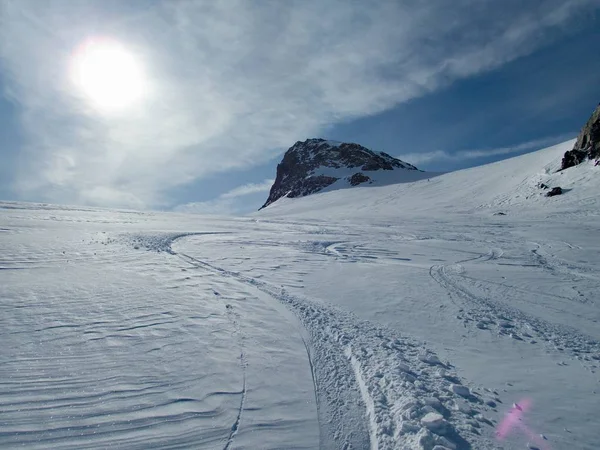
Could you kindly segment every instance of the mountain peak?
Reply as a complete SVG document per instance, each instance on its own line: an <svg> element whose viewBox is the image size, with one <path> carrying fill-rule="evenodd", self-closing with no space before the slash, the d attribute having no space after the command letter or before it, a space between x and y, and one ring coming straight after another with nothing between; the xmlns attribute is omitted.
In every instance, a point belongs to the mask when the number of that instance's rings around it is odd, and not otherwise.
<svg viewBox="0 0 600 450"><path fill-rule="evenodd" d="M316 138L297 142L287 150L281 162L277 167L276 179L270 191L269 197L261 209L269 205L282 197L292 198L305 196L318 192L335 184L341 187L357 186L364 183L373 184L381 184L376 173L386 171L392 172L399 170L403 172L411 171L420 172L416 167L393 157L383 152L375 152L356 143L346 143Z"/></svg>

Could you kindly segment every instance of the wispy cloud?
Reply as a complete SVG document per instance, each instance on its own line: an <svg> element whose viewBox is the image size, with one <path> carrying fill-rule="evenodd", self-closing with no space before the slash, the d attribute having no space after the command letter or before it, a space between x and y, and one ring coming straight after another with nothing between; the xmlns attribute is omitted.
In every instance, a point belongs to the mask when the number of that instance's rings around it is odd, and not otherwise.
<svg viewBox="0 0 600 450"><path fill-rule="evenodd" d="M251 183L240 186L233 189L221 195L220 198L235 198L252 194L258 193L265 192L269 191L275 179L267 179L260 183Z"/></svg>
<svg viewBox="0 0 600 450"><path fill-rule="evenodd" d="M137 207L168 206L171 202L166 193L173 188L216 173L262 164L299 139L316 136L323 127L342 120L373 114L435 90L455 80L489 70L537 49L596 4L596 0L503 1L463 0L433 3L427 0L399 2L364 1L360 2L307 0L299 2L227 0L147 2L143 1L0 0L0 63L7 78L6 93L20 108L22 128L28 140L17 170L17 190L24 196L64 202ZM122 115L99 115L76 94L67 74L70 55L81 41L92 35L108 35L125 43L145 65L150 92L144 103Z"/></svg>
<svg viewBox="0 0 600 450"><path fill-rule="evenodd" d="M239 207L233 199L229 198L219 198L202 202L195 202L179 205L173 208L173 211L194 214L221 215L233 215L246 211L241 211Z"/></svg>
<svg viewBox="0 0 600 450"><path fill-rule="evenodd" d="M554 136L530 141L510 146L495 148L486 148L466 150L460 150L453 152L438 150L427 152L418 152L402 154L396 156L402 160L418 166L434 162L461 161L496 156L508 155L530 151L537 150L566 141L574 137L576 133Z"/></svg>
<svg viewBox="0 0 600 450"><path fill-rule="evenodd" d="M194 202L176 206L175 211L200 214L212 214L229 215L246 212L257 208L248 208L249 203L239 198L241 197L254 196L257 194L265 193L269 191L274 181L273 179L267 179L260 183L250 183L239 186L228 191L222 194L217 198L212 200L200 202ZM262 200L266 200L266 194Z"/></svg>

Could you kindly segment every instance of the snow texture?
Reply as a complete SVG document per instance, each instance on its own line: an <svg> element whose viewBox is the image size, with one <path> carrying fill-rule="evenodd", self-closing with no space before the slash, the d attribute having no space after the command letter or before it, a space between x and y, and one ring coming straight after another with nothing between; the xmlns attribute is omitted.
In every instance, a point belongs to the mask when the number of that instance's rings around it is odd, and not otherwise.
<svg viewBox="0 0 600 450"><path fill-rule="evenodd" d="M585 163L555 174L568 143L508 161L410 183L320 193L303 198L279 200L254 216L228 219L169 213L120 211L0 201L0 425L0 448L191 448L200 449L283 448L443 450L448 449L594 449L597 445L600 339L598 293L600 285L599 203L600 167ZM548 198L539 184L563 187L564 195Z"/></svg>

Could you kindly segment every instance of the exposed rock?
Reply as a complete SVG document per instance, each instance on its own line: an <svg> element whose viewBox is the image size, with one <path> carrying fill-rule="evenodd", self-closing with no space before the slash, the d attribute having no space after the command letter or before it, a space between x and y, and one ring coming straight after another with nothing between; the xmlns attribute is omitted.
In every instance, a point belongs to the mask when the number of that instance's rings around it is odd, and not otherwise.
<svg viewBox="0 0 600 450"><path fill-rule="evenodd" d="M600 159L600 104L599 104L581 131L574 146L573 150L567 151L562 160L560 171L577 165L588 159Z"/></svg>
<svg viewBox="0 0 600 450"><path fill-rule="evenodd" d="M439 435L443 435L449 432L451 428L450 424L445 420L441 414L434 412L428 412L420 421L421 425L432 432Z"/></svg>
<svg viewBox="0 0 600 450"><path fill-rule="evenodd" d="M349 181L352 186L356 186L362 183L370 181L370 178L362 173L363 172L359 172L349 177Z"/></svg>
<svg viewBox="0 0 600 450"><path fill-rule="evenodd" d="M456 395L467 398L471 396L471 393L469 388L465 386L457 384L452 384L451 389Z"/></svg>
<svg viewBox="0 0 600 450"><path fill-rule="evenodd" d="M426 428L421 428L416 436L418 447L415 447L421 450L455 450L459 447L455 443L449 440L448 438L434 434ZM468 448L463 446L460 448Z"/></svg>
<svg viewBox="0 0 600 450"><path fill-rule="evenodd" d="M383 171L389 171L401 169L415 171L419 169L411 165L382 152L375 152L357 144L351 143L340 143L318 139L309 139L303 142L296 142L285 154L281 162L277 167L277 175L263 208L269 205L282 197L294 198L309 195L319 191L344 177L351 186L373 181L371 177L363 172Z"/></svg>
<svg viewBox="0 0 600 450"><path fill-rule="evenodd" d="M583 162L587 157L587 152L583 150L577 149L572 149L574 150L567 151L563 157L561 164L561 170L567 169L567 168L575 166Z"/></svg>
<svg viewBox="0 0 600 450"><path fill-rule="evenodd" d="M549 189L549 186L543 183L540 183L538 186L539 188L544 189Z"/></svg>
<svg viewBox="0 0 600 450"><path fill-rule="evenodd" d="M551 197L553 196L560 195L564 192L563 191L561 187L554 187L548 192L546 194L547 197Z"/></svg>
<svg viewBox="0 0 600 450"><path fill-rule="evenodd" d="M425 363L432 365L442 365L443 367L443 364L437 356L433 354L426 352L419 354L419 360Z"/></svg>

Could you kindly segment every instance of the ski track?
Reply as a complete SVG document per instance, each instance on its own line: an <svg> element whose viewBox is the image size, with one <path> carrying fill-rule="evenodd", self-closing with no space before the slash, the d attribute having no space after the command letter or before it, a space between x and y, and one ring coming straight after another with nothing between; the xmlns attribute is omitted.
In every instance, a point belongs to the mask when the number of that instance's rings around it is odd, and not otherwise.
<svg viewBox="0 0 600 450"><path fill-rule="evenodd" d="M379 446L378 434L377 417L375 411L375 404L373 398L371 397L359 363L352 351L351 347L346 347L345 352L344 352L350 363L353 369L356 381L358 385L366 410L366 414L368 421L368 426L370 438L370 450L378 450Z"/></svg>
<svg viewBox="0 0 600 450"><path fill-rule="evenodd" d="M244 338L239 323L239 315L233 311L232 305L228 304L226 306L228 319L234 328L240 350L240 364L242 371L242 386L240 403L236 419L232 427L225 446L224 445L224 450L228 450L230 448L239 429L242 418L245 403L247 395L247 373L246 375L247 361L244 346Z"/></svg>
<svg viewBox="0 0 600 450"><path fill-rule="evenodd" d="M51 448L72 449L117 447L134 449L157 448L236 448L235 440L243 420L247 393L245 337L239 325L239 317L223 304L226 314L203 315L178 304L166 306L163 298L143 283L102 284L91 281L94 277L103 276L102 265L89 267L92 254L111 261L115 259L115 246L103 255L96 244L75 257L69 247L60 260L55 255L66 251L35 251L27 242L18 253L12 249L1 256L9 265L12 255L18 264L29 264L25 269L48 267L51 260L61 261L65 272L73 261L88 262L82 269L73 263L74 274L83 274L82 281L76 277L65 284L56 284L46 269L41 280L32 275L31 289L25 289L23 298L18 298L9 283L2 286L6 301L0 302L1 323L9 326L2 330L4 351L0 353L0 448ZM239 346L239 363L242 381L240 390L234 385L236 373L211 383L222 368L211 368L212 356L203 351L199 345L208 333L226 331L228 322L233 330L233 349L219 348L224 361L230 355L235 358L235 341ZM124 253L118 262L138 274L144 261L136 253ZM122 243L122 236L115 238L105 236L94 244ZM220 387L208 392L197 389L205 383ZM200 337L195 336L201 326L208 330ZM146 266L154 271L158 265L153 261ZM235 396L240 396L239 408L235 411Z"/></svg>
<svg viewBox="0 0 600 450"><path fill-rule="evenodd" d="M327 413L318 419L322 427L331 427L336 448L407 449L432 449L437 445L448 448L469 449L477 442L476 448L496 448L494 443L481 437L483 427L494 424L483 415L487 408L479 393L473 392L465 398L454 393L451 387L462 383L450 364L442 362L420 342L405 337L394 331L359 319L352 314L328 305L295 295L261 280L208 263L185 253L173 251L172 244L183 237L201 235L206 233L178 233L147 236L138 235L131 238L132 244L154 251L162 251L180 258L192 266L228 277L259 290L287 307L300 321L310 336L310 345L304 342L311 366L319 414ZM434 434L419 421L429 412L438 412L444 416L443 427ZM340 243L330 242L321 246L324 252ZM329 448L329 442L321 442L321 448ZM328 414L332 423L324 423ZM362 411L357 413L357 404Z"/></svg>
<svg viewBox="0 0 600 450"><path fill-rule="evenodd" d="M230 268L244 267L245 255L233 258L220 257L210 261L173 249L173 243L185 238L232 234L227 232L150 232L101 237L99 244L123 244L136 250L148 250L165 255L146 259L137 252L125 252L122 259L138 271L150 274L158 270L167 282L166 289L175 289L183 282L192 287L189 275L198 268L198 276L212 276L241 293L256 292L297 318L303 329L299 335L307 355L320 429L320 448L431 450L436 446L460 449L499 448L491 438L493 422L485 414L497 410L488 406L489 400L501 403L496 392L473 392L464 398L455 394L452 388L463 384L450 362L443 362L421 342L406 337L395 331L358 318L350 312L304 296L275 285L251 268L236 270ZM246 421L250 421L247 405L257 401L250 397L247 372L246 336L241 325L244 318L215 289L214 296L226 309L219 326L233 337L239 350L230 355L232 365L239 364L241 379L234 379L233 389L209 394L231 396L230 414L225 421L219 410L191 412L187 405L201 404L202 398L176 398L171 401L155 401L152 407L135 410L126 409L102 419L98 426L111 422L111 431L102 428L92 436L89 425L55 426L42 430L0 432L0 442L10 443L39 441L46 446L64 446L66 437L81 433L81 438L71 440L66 448L84 448L120 442L119 437L137 434L137 440L124 441L132 448L143 448L147 442L140 437L145 430L165 424L176 426L195 418L219 419L221 430L198 429L179 436L159 436L165 448L178 448L197 442L229 450L239 445ZM486 281L467 277L465 267L503 259L503 249L494 247L485 253L463 250L471 256L450 264L425 265L432 279L447 290L450 298L461 309L459 317L468 328L494 331L503 336L535 343L542 341L586 365L597 364L599 343L571 328L550 323L476 293ZM30 330L35 333L73 329L74 334L83 335L87 341L109 346L127 341L135 344L134 334L140 331L158 333L169 328L178 318L167 310L153 315L145 313L154 309L124 304L124 317L118 317L117 326L103 320L80 329L78 324L63 322L44 323ZM225 239L221 244L291 249L333 257L340 262L371 264L379 262L411 260L390 249L372 248L365 242L340 241L323 236L322 240L276 242ZM44 391L45 398L30 399L31 403L3 401L2 406L17 411L57 408L49 399L60 398L59 413L69 417L62 409L112 402L120 404L129 399L168 394L172 386L144 388L132 392L123 391L92 393L62 397L56 392ZM442 429L431 432L421 421L425 414L439 412L445 419ZM74 378L72 385L53 383L50 387L74 393L91 385L86 378ZM529 254L542 256L533 266L554 271L542 250ZM27 263L33 269L40 261L22 251L18 264ZM89 259L95 249L65 257L75 261ZM3 396L11 391L10 381L1 384ZM3 256L9 269L21 268L11 266L11 254ZM114 248L106 254L107 260L114 259ZM48 366L43 369L60 373L60 368ZM180 260L187 264L186 268L171 263ZM97 420L90 412L83 421ZM172 277L181 270L189 274ZM364 236L357 232L356 239L364 240ZM43 385L42 377L32 381ZM199 313L194 319L207 319ZM124 298L129 298L128 292L122 292ZM414 235L410 240L423 240ZM559 272L574 277L578 274ZM329 234L321 230L314 234Z"/></svg>
<svg viewBox="0 0 600 450"><path fill-rule="evenodd" d="M315 389L315 398L319 401L318 412L323 415L319 417L319 424L324 428L321 432L322 437L321 448L338 448L338 446L350 448L364 448L366 431L359 415L356 414L356 405L360 403L360 398L353 384L349 382L351 378L351 373L341 357L342 353L337 344L321 346L327 336L320 330L308 329L313 345L309 346L302 336L303 345L306 349L313 376L313 385ZM247 286L257 289L270 297L281 301L275 288L271 288L267 284L235 272L219 268L183 253L177 253L171 250L167 250L170 254L178 256L184 261L194 267L201 268L238 281ZM327 364L332 370L323 372L319 368ZM333 429L328 429L332 426L327 422L332 419L334 423ZM325 404L318 400L325 399ZM286 306L289 302L282 301Z"/></svg>
<svg viewBox="0 0 600 450"><path fill-rule="evenodd" d="M460 261L450 265L433 265L430 269L430 276L439 284L448 291L450 297L460 309L459 319L463 320L465 326L477 328L481 330L495 330L498 335L537 344L539 340L543 341L553 349L567 355L571 358L579 361L582 365L590 370L594 370L600 355L600 342L591 337L581 333L577 329L562 325L553 324L542 319L525 313L519 309L499 304L491 299L472 293L463 280L468 277L464 275L465 269L461 264L468 262L482 262L500 258L503 252L496 250L491 250L487 253L478 257Z"/></svg>
<svg viewBox="0 0 600 450"><path fill-rule="evenodd" d="M596 273L587 268L574 263L565 261L544 251L541 245L537 243L533 243L537 248L531 250L534 262L544 270L554 274L558 273L561 274L566 275L573 280L577 281L583 278L587 278L597 282L600 280Z"/></svg>

